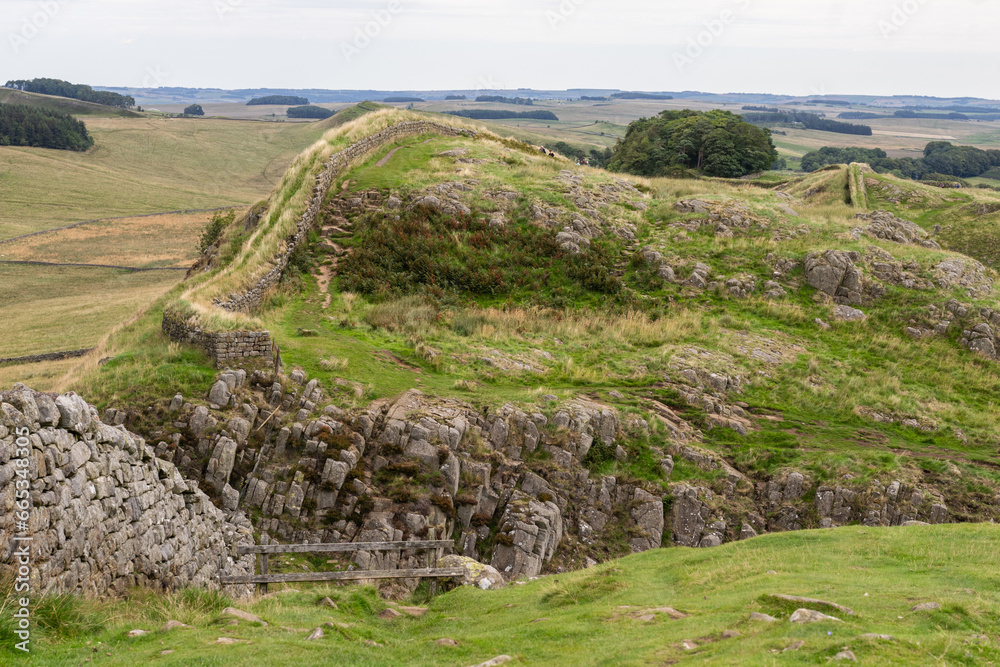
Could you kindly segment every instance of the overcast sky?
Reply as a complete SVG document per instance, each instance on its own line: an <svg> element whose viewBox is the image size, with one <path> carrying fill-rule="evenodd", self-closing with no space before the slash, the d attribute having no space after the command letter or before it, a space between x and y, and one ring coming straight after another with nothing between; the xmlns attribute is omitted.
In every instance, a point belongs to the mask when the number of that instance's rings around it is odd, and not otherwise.
<svg viewBox="0 0 1000 667"><path fill-rule="evenodd" d="M0 0L0 74L1 80L47 76L96 85L159 87L388 89L601 88L797 94L910 94L1000 98L1000 3L995 0L61 0Z"/></svg>

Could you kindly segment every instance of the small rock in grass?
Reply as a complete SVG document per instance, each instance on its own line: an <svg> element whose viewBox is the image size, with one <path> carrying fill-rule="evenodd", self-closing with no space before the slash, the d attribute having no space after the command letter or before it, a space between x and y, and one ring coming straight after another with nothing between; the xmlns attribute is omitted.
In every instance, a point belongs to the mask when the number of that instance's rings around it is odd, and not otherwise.
<svg viewBox="0 0 1000 667"><path fill-rule="evenodd" d="M267 623L258 617L250 613L231 607L227 607L222 612L223 615L228 616L232 616L238 619L260 624L265 627L267 627Z"/></svg>
<svg viewBox="0 0 1000 667"><path fill-rule="evenodd" d="M179 622L175 620L168 620L161 629L161 632L166 632L171 631L177 629L193 629L193 627Z"/></svg>
<svg viewBox="0 0 1000 667"><path fill-rule="evenodd" d="M394 609L390 608L386 608L378 614L378 618L385 620L393 620L402 616L402 613Z"/></svg>
<svg viewBox="0 0 1000 667"><path fill-rule="evenodd" d="M683 640L680 645L683 650L690 651L698 648L698 644L691 640Z"/></svg>
<svg viewBox="0 0 1000 667"><path fill-rule="evenodd" d="M757 612L753 612L750 616L750 621L757 621L762 622L773 623L777 621L777 619L769 615Z"/></svg>
<svg viewBox="0 0 1000 667"><path fill-rule="evenodd" d="M501 655L484 662L483 662L471 667L496 667L499 665L509 662L513 660L513 658L507 655Z"/></svg>
<svg viewBox="0 0 1000 667"><path fill-rule="evenodd" d="M838 653L834 656L834 661L852 661L857 662L857 658L853 652L849 650L845 650Z"/></svg>
<svg viewBox="0 0 1000 667"><path fill-rule="evenodd" d="M172 650L164 650L160 652L160 656L165 656L173 654L176 651Z"/></svg>
<svg viewBox="0 0 1000 667"><path fill-rule="evenodd" d="M420 617L426 614L428 610L427 608L420 607L400 606L399 611L411 616L416 617Z"/></svg>
<svg viewBox="0 0 1000 667"><path fill-rule="evenodd" d="M442 638L435 641L436 645L442 646L455 647L459 645L457 641L449 638Z"/></svg>
<svg viewBox="0 0 1000 667"><path fill-rule="evenodd" d="M229 645L238 643L240 640L226 637L219 637L215 643L218 644Z"/></svg>
<svg viewBox="0 0 1000 667"><path fill-rule="evenodd" d="M858 639L868 640L873 641L884 641L891 642L896 641L894 637L890 635L872 633L868 633L858 637Z"/></svg>
<svg viewBox="0 0 1000 667"><path fill-rule="evenodd" d="M733 639L742 636L741 632L730 630L726 630L721 634L722 639Z"/></svg>
<svg viewBox="0 0 1000 667"><path fill-rule="evenodd" d="M927 611L933 611L941 609L941 604L934 602L924 602L916 605L910 610L914 612Z"/></svg>
<svg viewBox="0 0 1000 667"><path fill-rule="evenodd" d="M800 640L790 645L781 651L786 652L796 651L802 648L805 644L805 642Z"/></svg>
<svg viewBox="0 0 1000 667"><path fill-rule="evenodd" d="M149 634L149 632L145 630L139 629L134 629L129 631L127 636L131 638L137 637Z"/></svg>
<svg viewBox="0 0 1000 667"><path fill-rule="evenodd" d="M790 623L800 624L831 621L836 622L843 622L839 619L810 609L797 609L792 615L790 619Z"/></svg>
<svg viewBox="0 0 1000 667"><path fill-rule="evenodd" d="M320 600L317 604L322 607L328 607L334 609L338 609L337 605L332 599L328 597L324 597L324 598Z"/></svg>
<svg viewBox="0 0 1000 667"><path fill-rule="evenodd" d="M306 641L312 641L321 639L325 637L323 630L320 628L315 628L311 633L306 639Z"/></svg>
<svg viewBox="0 0 1000 667"><path fill-rule="evenodd" d="M362 643L367 646L374 647L382 647L382 644L380 644L372 640L364 640Z"/></svg>

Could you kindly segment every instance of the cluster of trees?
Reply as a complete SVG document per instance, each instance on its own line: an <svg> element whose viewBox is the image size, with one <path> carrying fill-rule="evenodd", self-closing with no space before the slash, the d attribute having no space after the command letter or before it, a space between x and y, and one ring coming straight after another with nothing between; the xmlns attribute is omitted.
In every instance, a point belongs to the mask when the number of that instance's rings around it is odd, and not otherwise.
<svg viewBox="0 0 1000 667"><path fill-rule="evenodd" d="M290 107L285 114L290 118L321 119L325 119L333 116L335 112L315 105Z"/></svg>
<svg viewBox="0 0 1000 667"><path fill-rule="evenodd" d="M90 85L76 84L61 80L46 78L36 78L31 80L11 80L6 83L4 87L20 90L26 92L65 97L108 106L126 109L130 109L136 105L133 97L105 91L95 91Z"/></svg>
<svg viewBox="0 0 1000 667"><path fill-rule="evenodd" d="M866 120L883 118L887 115L868 112L849 111L851 112L843 112L838 115L838 119L849 120Z"/></svg>
<svg viewBox="0 0 1000 667"><path fill-rule="evenodd" d="M445 99L446 101L450 101L467 100L467 96L465 95L448 95Z"/></svg>
<svg viewBox="0 0 1000 667"><path fill-rule="evenodd" d="M534 105L534 99L517 97L510 98L502 96L481 95L476 98L476 102L504 103L509 104L530 106Z"/></svg>
<svg viewBox="0 0 1000 667"><path fill-rule="evenodd" d="M574 146L564 141L560 141L553 144L545 145L549 150L560 154L566 157L580 161L587 160L591 166L603 168L609 163L614 154L613 150L609 148L602 151L593 148L589 149Z"/></svg>
<svg viewBox="0 0 1000 667"><path fill-rule="evenodd" d="M630 124L624 140L619 142L607 166L609 170L653 177L667 175L688 169L697 169L710 176L734 178L770 169L779 159L769 130L747 123L738 115L728 111L716 110L705 112L690 110L667 110L652 118L644 118Z"/></svg>
<svg viewBox="0 0 1000 667"><path fill-rule="evenodd" d="M468 110L448 112L448 114L478 120L526 119L558 121L558 117L552 111L535 111L521 112L502 110L480 109Z"/></svg>
<svg viewBox="0 0 1000 667"><path fill-rule="evenodd" d="M748 113L743 116L747 122L762 125L789 123L801 123L806 129L846 134L872 136L873 132L870 126L845 123L827 119L817 114L801 112L788 111L773 113Z"/></svg>
<svg viewBox="0 0 1000 667"><path fill-rule="evenodd" d="M286 105L290 106L299 105L309 105L309 100L305 97L286 95L272 95L251 99L247 104L248 106L257 105Z"/></svg>
<svg viewBox="0 0 1000 667"><path fill-rule="evenodd" d="M582 96L580 101L594 101L605 102L610 101L611 98L607 97L593 96Z"/></svg>
<svg viewBox="0 0 1000 667"><path fill-rule="evenodd" d="M833 106L850 106L851 103L849 101L839 100L808 100L806 104L823 104Z"/></svg>
<svg viewBox="0 0 1000 667"><path fill-rule="evenodd" d="M968 178L985 175L1000 166L1000 150L983 150L969 146L955 146L949 142L937 141L926 144L922 158L890 158L882 149L869 149L852 147L844 148L825 147L805 155L800 163L804 171L813 171L832 164L842 164L854 162L867 162L878 173L891 173L897 176L917 180L944 180L948 178Z"/></svg>
<svg viewBox="0 0 1000 667"><path fill-rule="evenodd" d="M425 100L421 98L417 97L407 96L399 96L395 97L388 97L383 100L384 103L403 103L424 102Z"/></svg>
<svg viewBox="0 0 1000 667"><path fill-rule="evenodd" d="M611 97L615 99L636 100L670 100L675 99L670 95L636 92L619 92L611 95Z"/></svg>
<svg viewBox="0 0 1000 667"><path fill-rule="evenodd" d="M83 122L77 120L70 115L38 107L2 104L0 108L0 146L26 146L77 151L85 151L95 144Z"/></svg>
<svg viewBox="0 0 1000 667"><path fill-rule="evenodd" d="M193 104L186 107L182 113L186 116L204 116L205 114L202 106L198 104Z"/></svg>
<svg viewBox="0 0 1000 667"><path fill-rule="evenodd" d="M759 112L768 113L780 113L778 108L762 106L750 105L746 105L742 107L743 111Z"/></svg>

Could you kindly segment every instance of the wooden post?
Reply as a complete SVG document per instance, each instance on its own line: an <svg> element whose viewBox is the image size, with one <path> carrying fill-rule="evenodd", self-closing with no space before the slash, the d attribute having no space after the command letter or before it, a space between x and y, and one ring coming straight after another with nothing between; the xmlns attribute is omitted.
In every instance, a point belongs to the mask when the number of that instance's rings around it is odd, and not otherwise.
<svg viewBox="0 0 1000 667"><path fill-rule="evenodd" d="M268 575L268 559L269 557L267 553L261 553L260 556L260 575ZM268 594L268 584L264 582L261 586L261 590L262 594Z"/></svg>

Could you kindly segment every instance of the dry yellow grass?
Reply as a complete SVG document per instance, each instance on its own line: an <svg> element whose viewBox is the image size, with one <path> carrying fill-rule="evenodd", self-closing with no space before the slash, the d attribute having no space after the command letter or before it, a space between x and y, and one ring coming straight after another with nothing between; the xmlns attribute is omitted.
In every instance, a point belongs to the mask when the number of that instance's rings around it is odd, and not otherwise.
<svg viewBox="0 0 1000 667"><path fill-rule="evenodd" d="M41 261L59 263L82 263L140 267L189 267L198 256L198 240L212 213L171 214L108 220L31 237L0 245L0 259Z"/></svg>

